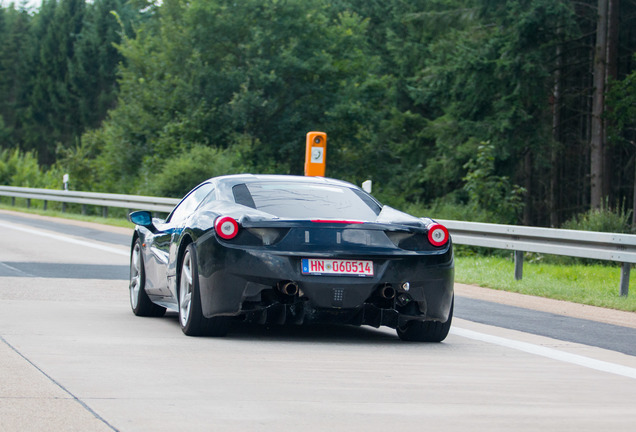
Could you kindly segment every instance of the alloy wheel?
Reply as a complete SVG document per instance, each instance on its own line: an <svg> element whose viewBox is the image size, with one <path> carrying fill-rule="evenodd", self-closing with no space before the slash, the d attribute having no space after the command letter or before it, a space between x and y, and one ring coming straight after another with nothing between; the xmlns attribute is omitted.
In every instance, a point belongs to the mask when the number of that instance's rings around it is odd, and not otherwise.
<svg viewBox="0 0 636 432"><path fill-rule="evenodd" d="M179 296L179 317L182 326L186 327L191 311L191 305L193 285L192 268L192 261L190 252L185 254L181 272Z"/></svg>
<svg viewBox="0 0 636 432"><path fill-rule="evenodd" d="M139 291L141 288L141 253L139 243L136 243L134 247L133 252L131 257L130 280L130 292L131 304L134 310L137 308L139 299Z"/></svg>

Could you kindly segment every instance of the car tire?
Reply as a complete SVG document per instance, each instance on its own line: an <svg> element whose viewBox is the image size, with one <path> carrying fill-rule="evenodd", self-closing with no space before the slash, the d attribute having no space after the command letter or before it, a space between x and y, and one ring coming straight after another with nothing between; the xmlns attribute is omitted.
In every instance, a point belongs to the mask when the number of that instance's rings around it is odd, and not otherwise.
<svg viewBox="0 0 636 432"><path fill-rule="evenodd" d="M442 342L447 336L451 326L454 307L454 298L453 298L448 318L446 322L422 321L413 320L409 321L402 327L398 327L396 330L399 337L403 341L426 342Z"/></svg>
<svg viewBox="0 0 636 432"><path fill-rule="evenodd" d="M183 257L179 279L179 321L183 333L189 336L198 336L205 335L221 337L226 335L229 329L229 317L221 317L205 318L202 313L196 254L196 250L193 244L187 246Z"/></svg>
<svg viewBox="0 0 636 432"><path fill-rule="evenodd" d="M130 298L130 302L133 313L138 316L151 317L162 317L165 313L167 309L153 303L148 296L145 290L145 268L141 246L141 241L137 239L132 249L130 263L130 281L129 286Z"/></svg>

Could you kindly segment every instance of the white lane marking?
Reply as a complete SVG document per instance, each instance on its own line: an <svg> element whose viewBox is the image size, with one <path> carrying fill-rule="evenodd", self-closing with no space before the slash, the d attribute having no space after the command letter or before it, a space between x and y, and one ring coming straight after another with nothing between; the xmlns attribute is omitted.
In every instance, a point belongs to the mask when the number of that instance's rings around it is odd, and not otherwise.
<svg viewBox="0 0 636 432"><path fill-rule="evenodd" d="M129 252L118 249L117 248L78 239L64 235L56 234L45 231L29 228L5 222L0 222L0 227L16 230L39 236L46 237L65 242L92 248L125 256L130 256Z"/></svg>
<svg viewBox="0 0 636 432"><path fill-rule="evenodd" d="M596 370L610 373L630 378L636 379L636 368L629 367L595 359L533 344L490 335L470 330L456 327L451 327L451 333L463 337L497 345L556 360L577 365Z"/></svg>

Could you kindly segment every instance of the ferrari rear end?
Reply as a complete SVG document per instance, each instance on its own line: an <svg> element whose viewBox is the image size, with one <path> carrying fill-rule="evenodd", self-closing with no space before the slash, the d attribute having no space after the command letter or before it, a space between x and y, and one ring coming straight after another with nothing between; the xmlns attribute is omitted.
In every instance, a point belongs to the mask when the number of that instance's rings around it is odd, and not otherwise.
<svg viewBox="0 0 636 432"><path fill-rule="evenodd" d="M401 213L403 220L396 222L383 222L380 216L376 222L334 219L284 220L257 220L227 216L216 217L215 228L197 241L202 312L205 317L236 316L251 322L264 323L335 323L356 325L385 326L404 330L415 323L449 323L452 315L454 269L452 243L446 228L429 219L417 219ZM398 212L387 207L383 212Z"/></svg>

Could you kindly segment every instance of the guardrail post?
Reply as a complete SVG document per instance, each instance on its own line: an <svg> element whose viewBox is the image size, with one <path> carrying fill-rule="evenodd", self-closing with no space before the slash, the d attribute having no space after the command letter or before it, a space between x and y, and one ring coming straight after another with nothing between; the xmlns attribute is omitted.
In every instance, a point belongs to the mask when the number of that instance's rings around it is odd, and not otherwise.
<svg viewBox="0 0 636 432"><path fill-rule="evenodd" d="M11 200L11 205L14 206L15 206L15 197L12 197Z"/></svg>
<svg viewBox="0 0 636 432"><path fill-rule="evenodd" d="M628 297L629 284L631 265L630 263L622 263L621 279L620 284L620 297Z"/></svg>
<svg viewBox="0 0 636 432"><path fill-rule="evenodd" d="M43 210L45 211L47 210L47 206L48 202L49 201L45 200L43 202Z"/></svg>
<svg viewBox="0 0 636 432"><path fill-rule="evenodd" d="M107 218L108 216L108 207L104 206L102 208L102 212L103 218Z"/></svg>
<svg viewBox="0 0 636 432"><path fill-rule="evenodd" d="M31 206L31 199L29 198L26 199L27 208L30 208Z"/></svg>
<svg viewBox="0 0 636 432"><path fill-rule="evenodd" d="M86 204L82 204L81 211L82 215L86 215L87 213L87 209Z"/></svg>
<svg viewBox="0 0 636 432"><path fill-rule="evenodd" d="M514 262L515 264L514 277L516 281L522 280L523 270L523 251L515 251L514 254Z"/></svg>
<svg viewBox="0 0 636 432"><path fill-rule="evenodd" d="M65 213L66 211L66 202L62 202L62 212Z"/></svg>

